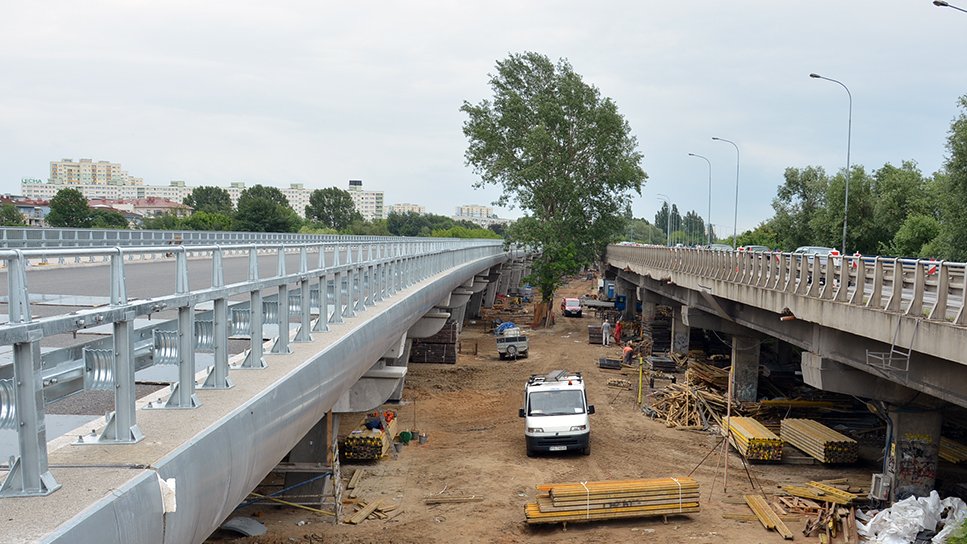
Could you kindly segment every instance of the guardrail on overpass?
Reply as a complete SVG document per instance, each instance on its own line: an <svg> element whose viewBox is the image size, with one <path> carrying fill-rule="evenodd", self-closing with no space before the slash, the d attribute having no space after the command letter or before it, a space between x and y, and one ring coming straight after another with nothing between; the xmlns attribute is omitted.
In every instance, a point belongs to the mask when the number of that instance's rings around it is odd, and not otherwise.
<svg viewBox="0 0 967 544"><path fill-rule="evenodd" d="M874 350L888 355L882 362L887 368L905 364L902 355L890 355L896 347L967 365L967 316L964 303L965 263L851 256L829 257L784 253L715 251L703 249L613 245L607 248L607 261L612 267L633 271L660 281L669 281L697 292L782 314L789 311L797 318L886 344L886 348Z"/></svg>
<svg viewBox="0 0 967 544"><path fill-rule="evenodd" d="M291 342L308 342L310 333L320 332L430 278L452 271L469 271L470 276L503 259L502 241L478 240L380 238L369 240L339 238L334 242L274 246L280 260L275 276L259 278L258 254L268 249L263 245L123 248L0 250L0 257L7 265L9 322L0 326L0 346L11 346L13 363L0 366L0 428L17 430L18 454L9 466L0 491L0 497L48 496L62 486L49 471L44 415L46 403L79 390L113 390L115 406L101 435L80 438L80 442L99 445L134 444L145 438L137 422L134 371L146 364L175 364L180 377L167 401L155 408L191 409L199 406L195 388L195 352L210 347L215 361L202 388L228 389L229 354L226 348L229 329L249 328L251 341L241 368L264 368L262 329L263 313L251 309L264 308L262 290L277 291L275 322L287 324L293 311L301 325ZM27 261L39 258L68 258L78 256L104 257L110 260L110 277L106 280L110 304L37 319L31 313ZM143 299L128 300L125 260L130 254L174 255L174 286L162 294ZM108 324L113 332L107 349L84 349L80 359L57 357L40 349L46 339ZM370 317L375 325L395 320L417 319L437 301L440 289L420 291L414 304L390 304L391 311L401 315ZM245 281L225 285L223 258L228 249L248 252L249 276ZM146 339L134 328L134 319L177 308L176 326L171 330L153 329ZM211 285L192 289L188 285L188 253L211 258ZM380 351L369 361L352 361L352 370L334 363L341 385L351 385L379 356ZM270 352L280 354L290 353L288 329L281 326ZM196 322L196 306L211 304L212 323L200 328ZM230 312L229 298L247 297L249 312ZM390 342L388 330L367 330L365 336L375 343ZM293 250L299 253L299 271L287 272L284 256ZM196 535L209 529L192 526L179 528L186 534ZM377 347L358 349L363 358ZM318 307L319 319L312 319L312 306ZM186 463L172 454L171 464Z"/></svg>

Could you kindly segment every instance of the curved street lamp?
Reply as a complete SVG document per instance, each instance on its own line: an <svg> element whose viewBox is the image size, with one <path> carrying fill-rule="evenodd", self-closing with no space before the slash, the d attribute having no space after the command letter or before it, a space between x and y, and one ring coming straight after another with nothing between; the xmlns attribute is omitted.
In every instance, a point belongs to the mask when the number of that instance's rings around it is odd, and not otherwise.
<svg viewBox="0 0 967 544"><path fill-rule="evenodd" d="M947 7L963 12L967 13L967 10L950 4L943 0L933 0L933 4L938 7Z"/></svg>
<svg viewBox="0 0 967 544"><path fill-rule="evenodd" d="M711 183L712 179L711 174L711 164L709 159L701 155L692 153L688 153L689 156L704 159L708 164L708 209L706 221L708 225L707 229L708 237L708 243L710 246L712 242L711 237L712 233L710 220L711 200Z"/></svg>
<svg viewBox="0 0 967 544"><path fill-rule="evenodd" d="M846 90L849 100L848 127L847 152L847 161L845 182L844 215L841 252L842 255L846 255L846 244L848 217L848 207L849 187L851 174L850 170L851 166L850 159L851 135L851 123L852 101L851 93L846 85L837 80L822 76L815 73L810 73L809 77L816 79L823 79L837 84L841 86Z"/></svg>
<svg viewBox="0 0 967 544"><path fill-rule="evenodd" d="M739 169L740 155L739 148L735 142L722 138L716 137L712 137L712 141L721 141L729 143L735 148L737 156L736 163L736 180L735 199L732 246L733 250L736 248L737 232L737 214L739 190Z"/></svg>

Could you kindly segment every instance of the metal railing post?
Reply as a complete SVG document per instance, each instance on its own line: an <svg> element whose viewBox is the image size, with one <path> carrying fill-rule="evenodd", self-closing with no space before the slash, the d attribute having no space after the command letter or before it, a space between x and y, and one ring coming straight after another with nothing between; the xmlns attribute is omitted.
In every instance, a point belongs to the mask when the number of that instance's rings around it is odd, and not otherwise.
<svg viewBox="0 0 967 544"><path fill-rule="evenodd" d="M258 282L259 278L258 265L258 246L249 249L249 271L248 280L253 284L250 293L250 347L240 368L265 368L267 364L264 358L263 315L263 304L261 290Z"/></svg>
<svg viewBox="0 0 967 544"><path fill-rule="evenodd" d="M234 386L228 375L229 371L228 334L229 327L228 300L222 296L213 300L213 343L214 359L213 366L204 382L200 387L204 389L229 389ZM224 279L223 252L222 247L217 247L212 254L212 288L220 288L225 286Z"/></svg>
<svg viewBox="0 0 967 544"><path fill-rule="evenodd" d="M288 292L288 284L283 283L278 286L278 336L271 349L271 353L276 354L287 354L291 353L291 349L289 345L289 320L290 316ZM285 256L285 245L280 245L278 251L278 262L277 277L282 277L286 276Z"/></svg>
<svg viewBox="0 0 967 544"><path fill-rule="evenodd" d="M329 317L328 308L330 304L330 295L328 286L329 282L329 275L326 270L325 259L325 255L326 245L319 245L319 255L317 268L320 271L317 280L319 287L319 316L312 328L312 332L326 332L330 329L328 327Z"/></svg>
<svg viewBox="0 0 967 544"><path fill-rule="evenodd" d="M191 302L178 308L178 371L179 381L172 386L171 395L162 407L166 409L192 409L201 405L195 394L195 345L194 312ZM189 295L187 257L187 250L183 247L179 247L176 253L176 294Z"/></svg>
<svg viewBox="0 0 967 544"><path fill-rule="evenodd" d="M312 327L311 320L311 303L310 284L308 272L308 261L307 248L303 244L300 248L300 298L301 302L300 307L300 326L295 337L294 342L302 343L311 341L310 331Z"/></svg>

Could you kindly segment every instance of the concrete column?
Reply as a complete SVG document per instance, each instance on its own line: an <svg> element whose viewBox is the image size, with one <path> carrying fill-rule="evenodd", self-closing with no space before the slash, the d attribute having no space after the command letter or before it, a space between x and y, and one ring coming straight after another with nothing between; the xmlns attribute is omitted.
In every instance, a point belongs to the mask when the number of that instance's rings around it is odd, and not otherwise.
<svg viewBox="0 0 967 544"><path fill-rule="evenodd" d="M481 292L473 294L470 299L466 308L466 316L472 319L480 319L481 315L480 312L482 305L485 291L481 291Z"/></svg>
<svg viewBox="0 0 967 544"><path fill-rule="evenodd" d="M672 335L672 344L671 349L673 353L687 355L689 349L690 335L690 327L685 324L682 317L682 306L678 304L673 304L673 316L671 333Z"/></svg>
<svg viewBox="0 0 967 544"><path fill-rule="evenodd" d="M499 276L497 291L498 294L506 296L509 290L511 277L510 269L511 265L507 264L502 265L502 270Z"/></svg>
<svg viewBox="0 0 967 544"><path fill-rule="evenodd" d="M499 276L492 278L484 293L482 304L482 308L492 308L498 291Z"/></svg>
<svg viewBox="0 0 967 544"><path fill-rule="evenodd" d="M330 412L316 424L290 452L288 456L288 463L301 463L318 464L324 467L332 467L331 444L338 430L338 414ZM320 504L327 488L326 483L332 477L326 477L298 487L283 495L283 499L302 504ZM318 476L320 472L285 472L284 487L289 487L309 480ZM304 496L320 497L308 499Z"/></svg>
<svg viewBox="0 0 967 544"><path fill-rule="evenodd" d="M892 500L900 500L912 495L924 496L934 489L938 463L938 455L942 416L939 410L909 408L902 408L891 405L887 409L892 426L892 437L887 454L887 475L890 482L890 495Z"/></svg>
<svg viewBox="0 0 967 544"><path fill-rule="evenodd" d="M615 281L615 296L624 296L626 300L625 308L622 314L622 320L628 320L630 321L635 319L637 302L638 299L637 294L638 289L636 284L630 282L619 277Z"/></svg>
<svg viewBox="0 0 967 544"><path fill-rule="evenodd" d="M408 366L409 359L413 341L412 339L406 338L402 355L391 363L389 363L389 366ZM400 402L402 399L402 394L405 383L405 377L400 380L396 388L390 396L389 401L396 402Z"/></svg>
<svg viewBox="0 0 967 544"><path fill-rule="evenodd" d="M754 402L757 397L757 392L759 369L760 344L757 338L737 336L732 337L733 397L740 402L747 401Z"/></svg>

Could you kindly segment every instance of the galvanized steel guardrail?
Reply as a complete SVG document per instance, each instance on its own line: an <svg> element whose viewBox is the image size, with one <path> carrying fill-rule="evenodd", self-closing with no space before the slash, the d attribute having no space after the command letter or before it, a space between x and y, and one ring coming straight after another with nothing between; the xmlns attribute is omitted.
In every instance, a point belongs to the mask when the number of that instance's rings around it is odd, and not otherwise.
<svg viewBox="0 0 967 544"><path fill-rule="evenodd" d="M292 342L310 342L310 332L327 332L329 323L338 323L416 283L455 267L503 252L502 241L478 240L335 237L328 241L267 246L262 244L93 248L0 250L0 258L7 266L9 322L0 326L0 346L12 346L13 363L0 366L0 429L16 429L19 455L13 459L0 489L0 497L48 495L61 486L48 470L44 403L80 390L114 390L115 406L101 435L78 438L82 443L131 444L145 438L136 422L135 371L150 365L177 365L179 378L166 402L153 407L163 409L188 409L199 407L195 392L195 352L211 351L215 362L201 388L230 389L228 336L247 331L251 342L240 368L264 368L263 325L267 321L281 324L270 352L288 353L290 312L300 323ZM27 277L30 259L66 259L84 257L110 260L110 304L40 319L31 316ZM124 265L130 255L174 255L176 272L175 291L148 299L128 300ZM46 338L109 324L113 332L109 339L42 354L41 345ZM188 283L188 253L211 258L212 281L208 288L190 289ZM225 285L223 259L228 251L248 252L248 280ZM135 331L134 319L177 308L177 319L170 323ZM277 274L259 278L258 255L268 249L278 253ZM298 272L287 272L285 255L294 251L300 255ZM212 303L210 314L196 314L196 305ZM248 302L231 306L229 298L245 296ZM277 293L263 299L263 290ZM319 317L313 320L313 305Z"/></svg>
<svg viewBox="0 0 967 544"><path fill-rule="evenodd" d="M852 256L821 256L779 252L720 251L705 249L644 246L610 245L607 250L607 261L618 268L637 265L713 279L730 283L780 291L800 296L839 302L874 310L891 312L945 324L967 326L964 300L967 278L964 263L929 260Z"/></svg>

